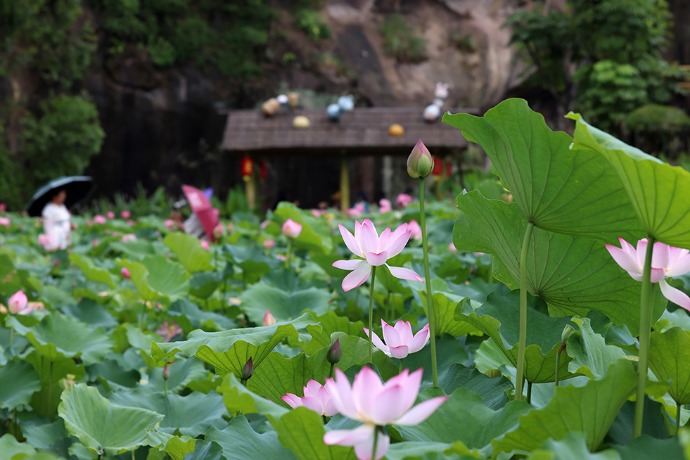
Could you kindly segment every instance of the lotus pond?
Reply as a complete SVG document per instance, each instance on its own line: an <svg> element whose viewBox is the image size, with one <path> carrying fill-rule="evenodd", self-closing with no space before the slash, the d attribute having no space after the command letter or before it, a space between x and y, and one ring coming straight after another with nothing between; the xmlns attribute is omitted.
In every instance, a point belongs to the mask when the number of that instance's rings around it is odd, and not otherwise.
<svg viewBox="0 0 690 460"><path fill-rule="evenodd" d="M189 235L169 230L162 219L149 216L104 219L74 218L77 225L69 251L47 252L38 244L41 222L12 214L3 215L0 230L0 459L370 459L607 459L685 458L690 452L689 412L684 407L690 400L690 300L685 293L690 282L690 174L646 154L593 127L573 113L574 135L553 131L521 100L506 100L481 117L445 114L443 121L483 148L492 161L494 175L451 201L424 200L424 172L416 200L360 216L303 210L285 202L264 217L236 213L217 242L207 245ZM416 146L413 168L424 168L424 148Z"/></svg>

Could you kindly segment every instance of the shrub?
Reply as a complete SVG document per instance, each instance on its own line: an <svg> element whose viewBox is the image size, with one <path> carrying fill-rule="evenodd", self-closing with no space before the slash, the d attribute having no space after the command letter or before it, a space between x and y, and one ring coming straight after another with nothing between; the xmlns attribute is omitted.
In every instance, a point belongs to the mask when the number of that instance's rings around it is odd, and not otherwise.
<svg viewBox="0 0 690 460"><path fill-rule="evenodd" d="M409 62L411 63L423 61L426 57L426 42L422 37L418 36L402 15L395 14L386 18L379 30L384 43L384 51L389 55L401 62Z"/></svg>

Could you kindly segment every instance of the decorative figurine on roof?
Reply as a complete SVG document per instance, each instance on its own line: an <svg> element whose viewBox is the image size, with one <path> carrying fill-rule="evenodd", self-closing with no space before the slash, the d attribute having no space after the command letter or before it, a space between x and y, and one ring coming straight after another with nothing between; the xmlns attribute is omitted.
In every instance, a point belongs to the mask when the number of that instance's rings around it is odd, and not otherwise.
<svg viewBox="0 0 690 460"><path fill-rule="evenodd" d="M337 103L331 104L327 108L327 115L330 121L334 122L338 122L344 112L351 111L354 107L354 96L349 95L338 97Z"/></svg>
<svg viewBox="0 0 690 460"><path fill-rule="evenodd" d="M434 93L435 98L433 103L429 105L424 109L423 116L425 121L430 122L435 122L439 118L444 101L448 96L448 84L439 82L437 82Z"/></svg>

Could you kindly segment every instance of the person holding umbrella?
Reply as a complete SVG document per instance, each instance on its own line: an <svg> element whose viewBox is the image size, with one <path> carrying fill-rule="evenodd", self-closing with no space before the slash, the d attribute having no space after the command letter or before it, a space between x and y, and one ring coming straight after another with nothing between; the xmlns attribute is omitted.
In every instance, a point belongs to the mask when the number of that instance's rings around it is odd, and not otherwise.
<svg viewBox="0 0 690 460"><path fill-rule="evenodd" d="M58 189L53 195L51 201L44 206L42 212L44 232L47 237L46 248L50 250L66 249L70 244L72 225L70 221L71 216L65 204L67 197L67 193L65 189Z"/></svg>
<svg viewBox="0 0 690 460"><path fill-rule="evenodd" d="M66 249L70 243L72 226L70 213L67 208L73 206L86 197L92 189L92 179L87 176L70 176L56 179L46 184L35 193L26 209L29 215L35 217L42 216L45 234L38 240L48 250Z"/></svg>

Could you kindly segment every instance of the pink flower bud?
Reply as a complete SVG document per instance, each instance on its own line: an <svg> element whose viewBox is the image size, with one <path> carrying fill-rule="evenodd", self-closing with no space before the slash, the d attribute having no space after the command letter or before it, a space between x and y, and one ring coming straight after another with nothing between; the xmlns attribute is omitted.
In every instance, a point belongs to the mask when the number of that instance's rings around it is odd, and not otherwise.
<svg viewBox="0 0 690 460"><path fill-rule="evenodd" d="M408 194L403 193L398 195L396 199L396 203L399 208L404 208L414 201L412 196Z"/></svg>
<svg viewBox="0 0 690 460"><path fill-rule="evenodd" d="M302 230L302 226L300 223L296 222L291 219L287 219L282 227L282 231L287 237L292 238L297 238L300 234Z"/></svg>
<svg viewBox="0 0 690 460"><path fill-rule="evenodd" d="M210 247L208 241L204 240L201 240L201 245L204 250L210 250Z"/></svg>
<svg viewBox="0 0 690 460"><path fill-rule="evenodd" d="M27 306L28 301L27 297L24 292L20 290L11 296L8 301L9 307L10 312L14 314L27 314L23 313Z"/></svg>
<svg viewBox="0 0 690 460"><path fill-rule="evenodd" d="M96 215L93 220L94 223L97 224L105 224L106 220L104 216L100 215Z"/></svg>
<svg viewBox="0 0 690 460"><path fill-rule="evenodd" d="M121 270L121 275L126 279L131 279L131 275L129 271L126 267L122 267Z"/></svg>
<svg viewBox="0 0 690 460"><path fill-rule="evenodd" d="M244 381L248 380L252 376L254 368L253 364L252 357L250 357L244 366L241 373L241 379Z"/></svg>
<svg viewBox="0 0 690 460"><path fill-rule="evenodd" d="M382 213L386 213L392 211L392 204L390 200L384 198L379 201L379 212Z"/></svg>
<svg viewBox="0 0 690 460"><path fill-rule="evenodd" d="M120 217L123 219L129 219L131 215L130 211L126 210L124 210L120 213Z"/></svg>
<svg viewBox="0 0 690 460"><path fill-rule="evenodd" d="M9 218L4 217L0 217L0 226L9 227L11 222Z"/></svg>
<svg viewBox="0 0 690 460"><path fill-rule="evenodd" d="M419 139L407 160L407 171L410 176L415 179L421 178L422 179L428 177L432 172L434 165L434 160L427 148L423 143L421 139Z"/></svg>
<svg viewBox="0 0 690 460"><path fill-rule="evenodd" d="M275 245L275 241L272 239L268 239L263 242L263 247L266 249L272 249Z"/></svg>
<svg viewBox="0 0 690 460"><path fill-rule="evenodd" d="M267 309L264 315L262 323L262 326L271 326L276 324L277 322L275 318L270 311L270 310Z"/></svg>
<svg viewBox="0 0 690 460"><path fill-rule="evenodd" d="M416 221L417 220L413 220L409 222L408 229L410 230L412 239L418 240L417 239L422 239L422 230L420 226Z"/></svg>
<svg viewBox="0 0 690 460"><path fill-rule="evenodd" d="M457 252L457 248L455 246L453 242L451 242L448 247L451 252Z"/></svg>
<svg viewBox="0 0 690 460"><path fill-rule="evenodd" d="M221 223L219 223L213 230L213 234L216 239L219 239L223 237L225 233L225 226Z"/></svg>
<svg viewBox="0 0 690 460"><path fill-rule="evenodd" d="M115 213L113 211L109 211L106 213L106 217L109 219L114 219L115 217Z"/></svg>

